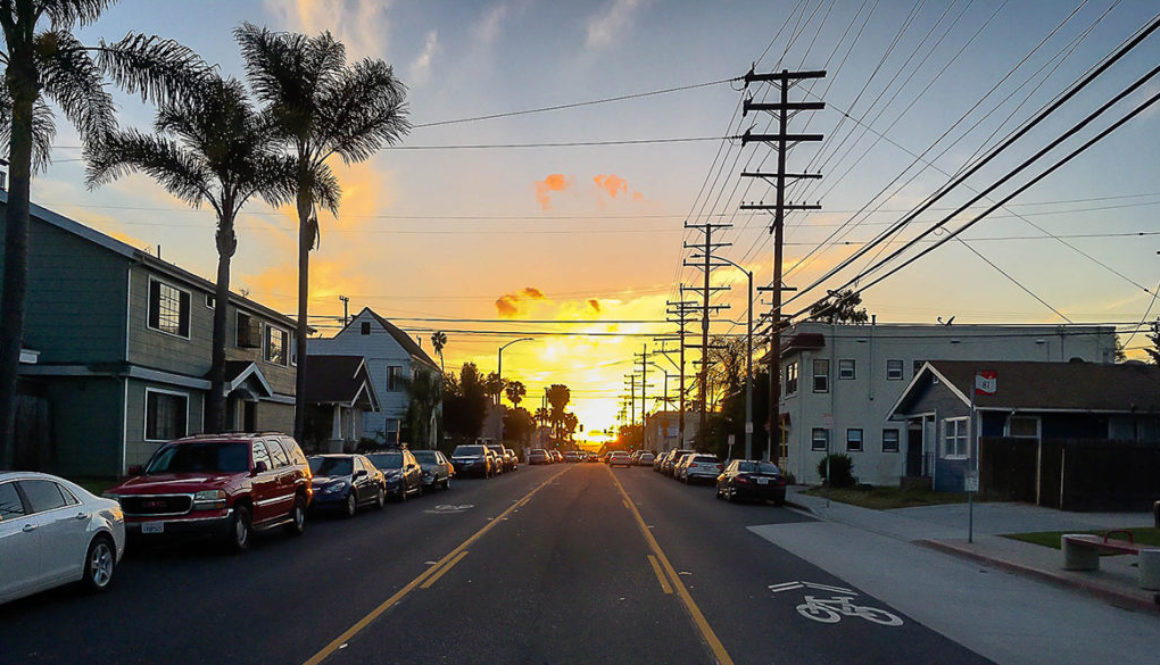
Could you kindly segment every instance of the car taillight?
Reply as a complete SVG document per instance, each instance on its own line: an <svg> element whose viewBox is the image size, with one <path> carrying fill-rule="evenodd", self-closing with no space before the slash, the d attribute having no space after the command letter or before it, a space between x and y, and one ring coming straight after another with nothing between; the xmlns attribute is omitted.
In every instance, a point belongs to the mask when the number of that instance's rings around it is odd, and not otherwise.
<svg viewBox="0 0 1160 665"><path fill-rule="evenodd" d="M780 476L777 480L777 484L783 486L787 484L787 482L785 478Z"/></svg>
<svg viewBox="0 0 1160 665"><path fill-rule="evenodd" d="M749 478L745 476L738 476L735 478L735 482L741 484L746 484L750 482Z"/></svg>
<svg viewBox="0 0 1160 665"><path fill-rule="evenodd" d="M722 471L723 469L724 468L722 464L717 464L716 467L717 467L718 471Z"/></svg>

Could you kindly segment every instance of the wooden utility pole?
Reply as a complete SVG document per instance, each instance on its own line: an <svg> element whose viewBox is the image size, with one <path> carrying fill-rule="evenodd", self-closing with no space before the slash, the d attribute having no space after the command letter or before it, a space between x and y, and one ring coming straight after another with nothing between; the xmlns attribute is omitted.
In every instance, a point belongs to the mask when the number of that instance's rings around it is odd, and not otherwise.
<svg viewBox="0 0 1160 665"><path fill-rule="evenodd" d="M684 265L702 270L702 286L698 287L681 286L682 293L687 290L695 292L701 297L701 341L699 345L688 344L687 346L699 348L701 352L698 389L699 419L699 426L697 434L698 447L703 447L707 421L707 408L709 353L712 347L709 341L710 313L729 307L725 305L711 305L709 301L713 292L718 291L729 290L728 286L711 286L710 276L713 269L722 265L714 262L713 252L718 249L731 246L731 243L714 243L712 239L713 231L732 228L732 224L714 224L709 222L701 224L690 224L686 222L684 228L695 228L704 234L704 243L684 243L685 249L697 249L702 252L695 257L684 261Z"/></svg>

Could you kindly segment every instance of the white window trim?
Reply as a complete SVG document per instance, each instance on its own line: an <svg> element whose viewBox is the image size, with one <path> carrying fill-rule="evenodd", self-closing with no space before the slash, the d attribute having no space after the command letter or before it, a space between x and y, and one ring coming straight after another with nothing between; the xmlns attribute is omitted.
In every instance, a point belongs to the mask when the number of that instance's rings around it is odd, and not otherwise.
<svg viewBox="0 0 1160 665"><path fill-rule="evenodd" d="M814 394L825 394L830 392L830 363L828 358L813 359L811 363L812 375L811 389ZM817 370L817 361L824 361L826 364L827 372L820 374ZM824 390L817 390L817 379L824 376L826 385Z"/></svg>
<svg viewBox="0 0 1160 665"><path fill-rule="evenodd" d="M900 381L905 380L905 364L903 360L899 359L887 359L886 364L886 373L885 371L886 380L891 381ZM898 363L898 375L896 378L892 378L890 374L890 362L894 362Z"/></svg>
<svg viewBox="0 0 1160 665"><path fill-rule="evenodd" d="M145 390L143 409L142 437L143 441L156 443L169 441L171 439L148 439L149 402L149 393L155 393L183 397L186 404L186 414L185 433L176 438L188 436L190 427L190 410L191 404L190 393L185 392L146 387Z"/></svg>
<svg viewBox="0 0 1160 665"><path fill-rule="evenodd" d="M1008 415L1004 422L1004 437L1019 438L1031 440L1042 440L1042 421L1039 416L1025 415L1015 413ZM1010 430L1011 420L1015 418L1026 419L1031 419L1035 421L1036 425L1036 433L1034 437L1022 435L1012 435Z"/></svg>
<svg viewBox="0 0 1160 665"><path fill-rule="evenodd" d="M826 451L829 447L830 430L826 430L825 428L811 428L811 451L817 452ZM815 439L813 435L815 431L821 431L826 433L825 437L826 441L825 440L826 445L821 448L814 447Z"/></svg>
<svg viewBox="0 0 1160 665"><path fill-rule="evenodd" d="M207 309L214 310L216 303L216 298L215 294L205 293L205 306ZM211 304L211 300L215 301Z"/></svg>
<svg viewBox="0 0 1160 665"><path fill-rule="evenodd" d="M179 339L183 339L187 341L191 340L192 332L192 292L181 288L170 282L156 278L150 274L148 278L149 285L146 292L146 310L145 321L147 329L159 333ZM150 325L151 311L150 295L152 291L152 283L156 282L165 285L189 296L191 305L190 310L190 320L188 324L190 334L184 336L177 333L173 333L154 326ZM179 300L179 320L180 318L180 298Z"/></svg>
<svg viewBox="0 0 1160 665"><path fill-rule="evenodd" d="M969 416L956 417L943 419L940 434L940 438L942 457L949 460L965 460L969 459L971 450L970 421ZM966 440L965 445L965 454L961 455L957 454L950 454L948 451L948 443L946 429L946 424L952 422L961 422L965 424L963 431L963 436Z"/></svg>
<svg viewBox="0 0 1160 665"><path fill-rule="evenodd" d="M235 309L235 334L233 342L234 348L252 348L250 347L242 347L239 342L240 332L242 328L240 324L240 317L244 315L251 319L255 318L253 314L244 311L240 309Z"/></svg>
<svg viewBox="0 0 1160 665"><path fill-rule="evenodd" d="M263 361L267 364L283 367L288 367L291 353L290 344L290 334L288 330L261 321L262 338L261 353ZM282 363L276 362L269 359L268 346L268 338L271 330L279 331L286 335L286 342L284 346L284 351L286 362Z"/></svg>
<svg viewBox="0 0 1160 665"><path fill-rule="evenodd" d="M901 445L902 439L901 428L884 428L882 431L881 452L885 454L897 454L901 452ZM886 432L893 431L896 437L895 442L896 447L892 450L888 450L885 448L886 438Z"/></svg>
<svg viewBox="0 0 1160 665"><path fill-rule="evenodd" d="M865 428L846 428L846 452L865 452L866 448ZM860 433L859 443L860 447L857 449L851 449L850 446L851 439L849 434L853 431L859 431Z"/></svg>
<svg viewBox="0 0 1160 665"><path fill-rule="evenodd" d="M844 358L842 359L838 359L837 376L837 380L856 380L857 371L856 370L856 359L850 358ZM842 362L847 362L851 363L851 376L843 376L842 367Z"/></svg>

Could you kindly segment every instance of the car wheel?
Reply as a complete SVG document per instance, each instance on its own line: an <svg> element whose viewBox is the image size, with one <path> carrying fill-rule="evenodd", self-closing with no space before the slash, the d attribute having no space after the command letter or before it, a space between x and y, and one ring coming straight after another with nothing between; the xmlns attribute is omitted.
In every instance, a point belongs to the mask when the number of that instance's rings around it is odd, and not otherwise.
<svg viewBox="0 0 1160 665"><path fill-rule="evenodd" d="M382 487L378 487L376 491L376 498L375 505L376 509L381 510L385 507L386 502L385 491Z"/></svg>
<svg viewBox="0 0 1160 665"><path fill-rule="evenodd" d="M251 535L251 514L249 508L243 505L235 507L233 517L230 524L228 545L233 553L240 553L245 551L250 547Z"/></svg>
<svg viewBox="0 0 1160 665"><path fill-rule="evenodd" d="M104 591L111 582L116 564L116 557L113 542L107 535L102 534L95 537L89 545L85 561L83 576L83 583L86 589L96 592Z"/></svg>
<svg viewBox="0 0 1160 665"><path fill-rule="evenodd" d="M300 495L295 497L293 508L290 513L290 523L286 525L286 529L289 534L297 536L304 533L306 518L306 500Z"/></svg>
<svg viewBox="0 0 1160 665"><path fill-rule="evenodd" d="M344 508L344 513L345 517L352 517L357 513L358 503L355 491L352 489L348 496L347 496Z"/></svg>
<svg viewBox="0 0 1160 665"><path fill-rule="evenodd" d="M408 494L405 479L400 480L399 489L398 500L401 502L405 502L408 498Z"/></svg>
<svg viewBox="0 0 1160 665"><path fill-rule="evenodd" d="M450 477L449 477L444 480L443 485L443 490L449 490L451 487L451 481Z"/></svg>

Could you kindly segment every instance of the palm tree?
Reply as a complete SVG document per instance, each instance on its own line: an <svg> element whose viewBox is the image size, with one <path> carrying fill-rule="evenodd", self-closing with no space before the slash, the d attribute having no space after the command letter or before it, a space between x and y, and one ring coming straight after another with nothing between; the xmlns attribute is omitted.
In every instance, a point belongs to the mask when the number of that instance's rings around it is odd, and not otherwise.
<svg viewBox="0 0 1160 665"><path fill-rule="evenodd" d="M519 381L512 381L507 383L505 390L506 396L513 405L513 406L518 408L520 402L526 394L526 387Z"/></svg>
<svg viewBox="0 0 1160 665"><path fill-rule="evenodd" d="M9 184L4 216L5 226L4 270L0 311L0 468L13 463L15 389L23 336L27 280L31 175L47 166L56 124L47 101L53 101L78 131L85 145L98 142L116 126L112 98L102 85L106 75L123 88L146 98L164 99L195 87L204 69L194 66L201 61L192 51L172 41L132 34L117 42L85 47L70 31L94 23L115 0L1 0L0 5L0 28L4 42L0 46L0 64L4 69L0 95L0 150L8 148Z"/></svg>
<svg viewBox="0 0 1160 665"><path fill-rule="evenodd" d="M384 147L397 143L410 128L405 116L405 87L394 75L392 68L382 60L367 58L347 66L344 46L326 32L316 37L290 33L275 33L245 22L234 31L244 59L247 76L253 90L275 120L277 136L286 144L295 160L295 194L299 225L297 346L299 361L296 388L295 436L301 435L304 429L308 318L309 254L320 239L317 212L319 205L336 215L341 190L327 162L335 153L347 164L364 161ZM316 197L318 191L330 191L334 196Z"/></svg>
<svg viewBox="0 0 1160 665"><path fill-rule="evenodd" d="M216 245L218 258L215 302L210 394L206 406L205 425L208 432L223 431L225 410L224 377L231 261L237 247L235 221L244 204L257 195L277 207L292 198L292 164L280 153L269 129L270 120L254 112L241 81L211 77L195 97L165 103L159 108L153 136L135 130L116 132L86 151L89 187L106 184L134 171L142 171L157 180L167 191L195 208L207 201L217 215Z"/></svg>
<svg viewBox="0 0 1160 665"><path fill-rule="evenodd" d="M445 372L443 353L443 349L446 345L447 341L447 336L445 332L437 331L432 333L430 338L435 351L440 357L441 372Z"/></svg>
<svg viewBox="0 0 1160 665"><path fill-rule="evenodd" d="M556 438L559 439L560 429L564 421L564 409L570 401L570 390L566 385L560 384L553 384L546 391L547 399L551 407L551 412L550 417L554 427Z"/></svg>

